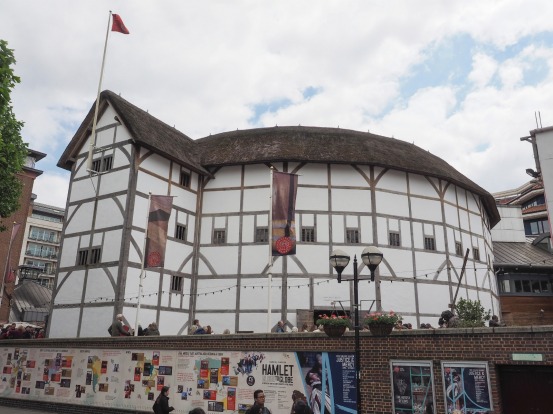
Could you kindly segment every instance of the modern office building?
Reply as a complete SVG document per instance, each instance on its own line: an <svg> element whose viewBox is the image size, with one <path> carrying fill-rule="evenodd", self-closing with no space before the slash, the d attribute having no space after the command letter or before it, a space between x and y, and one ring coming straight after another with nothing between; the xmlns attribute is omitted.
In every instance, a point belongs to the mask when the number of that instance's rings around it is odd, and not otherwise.
<svg viewBox="0 0 553 414"><path fill-rule="evenodd" d="M479 299L484 307L499 312L490 229L500 220L494 197L441 159L410 143L369 133L333 128L305 127L277 127L227 132L194 140L108 90L100 96L100 113L91 163L93 173L87 170L94 105L57 163L71 174L61 250L49 325L49 337L104 336L115 315L122 312L132 326L137 318L144 325L156 320L163 334L185 334L194 318L218 332L225 330L264 332L283 318L289 326L316 319L318 312L333 309L351 311L353 299L352 264L344 270L340 285L328 259L333 250L340 249L359 258L365 246L374 245L385 254L374 282L369 282L369 272L359 259L359 292L362 314L372 308L399 311L407 323L436 323L440 314L453 300L459 287L458 297ZM295 213L298 240L296 255L275 257L270 281L268 234L272 169L299 175ZM147 269L140 289L149 194L173 196L164 267ZM468 250L467 262L463 272L463 262Z"/></svg>

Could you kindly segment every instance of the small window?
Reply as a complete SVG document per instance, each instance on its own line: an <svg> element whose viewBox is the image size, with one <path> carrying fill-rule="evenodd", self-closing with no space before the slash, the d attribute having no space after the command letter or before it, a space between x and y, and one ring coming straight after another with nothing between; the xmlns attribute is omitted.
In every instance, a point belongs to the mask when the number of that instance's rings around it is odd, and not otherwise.
<svg viewBox="0 0 553 414"><path fill-rule="evenodd" d="M185 241L186 239L186 226L184 225L177 224L176 226L175 233L175 237L176 239Z"/></svg>
<svg viewBox="0 0 553 414"><path fill-rule="evenodd" d="M400 241L400 234L397 232L389 232L389 245L392 246L401 246Z"/></svg>
<svg viewBox="0 0 553 414"><path fill-rule="evenodd" d="M462 250L462 246L461 242L455 242L455 254L459 256L462 256L463 254Z"/></svg>
<svg viewBox="0 0 553 414"><path fill-rule="evenodd" d="M256 228L255 238L255 242L258 243L267 243L269 239L269 229L265 227L263 228Z"/></svg>
<svg viewBox="0 0 553 414"><path fill-rule="evenodd" d="M111 170L113 166L113 156L109 155L92 161L92 170L96 172L106 172Z"/></svg>
<svg viewBox="0 0 553 414"><path fill-rule="evenodd" d="M313 227L309 228L305 227L301 229L301 238L302 242L310 243L311 242L315 242L315 230Z"/></svg>
<svg viewBox="0 0 553 414"><path fill-rule="evenodd" d="M436 250L434 237L430 237L426 236L424 238L424 246L425 250Z"/></svg>
<svg viewBox="0 0 553 414"><path fill-rule="evenodd" d="M226 242L226 231L224 230L219 230L221 229L217 230L214 230L213 235L213 244L225 244Z"/></svg>
<svg viewBox="0 0 553 414"><path fill-rule="evenodd" d="M479 249L477 248L473 248L473 254L474 260L479 261L480 259Z"/></svg>
<svg viewBox="0 0 553 414"><path fill-rule="evenodd" d="M180 293L182 292L183 284L183 277L181 276L177 276L173 275L171 281L171 291Z"/></svg>
<svg viewBox="0 0 553 414"><path fill-rule="evenodd" d="M78 265L82 266L87 264L88 260L88 250L79 250L78 253L77 265Z"/></svg>
<svg viewBox="0 0 553 414"><path fill-rule="evenodd" d="M109 171L113 168L113 156L108 156L103 158L102 167L102 172Z"/></svg>
<svg viewBox="0 0 553 414"><path fill-rule="evenodd" d="M347 229L346 232L346 240L348 244L356 244L360 243L359 232L359 230L357 229Z"/></svg>
<svg viewBox="0 0 553 414"><path fill-rule="evenodd" d="M89 264L95 264L100 262L101 252L101 248L94 248L90 250L90 256L89 254L90 261L89 259Z"/></svg>
<svg viewBox="0 0 553 414"><path fill-rule="evenodd" d="M190 187L191 177L189 173L184 171L181 171L180 175L180 179L179 184L184 187L188 188Z"/></svg>

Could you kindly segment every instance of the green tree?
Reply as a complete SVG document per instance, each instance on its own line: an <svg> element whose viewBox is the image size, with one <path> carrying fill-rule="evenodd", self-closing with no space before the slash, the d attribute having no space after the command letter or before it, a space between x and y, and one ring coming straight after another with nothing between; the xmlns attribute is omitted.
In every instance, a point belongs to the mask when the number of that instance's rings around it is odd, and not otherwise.
<svg viewBox="0 0 553 414"><path fill-rule="evenodd" d="M27 146L23 141L21 135L22 123L16 119L11 103L11 92L15 85L20 82L20 78L15 75L12 68L16 61L14 57L13 50L9 49L6 41L0 39L0 196L0 232L6 229L1 220L9 216L19 208L19 198L21 193L22 185L16 174L22 170L27 154Z"/></svg>
<svg viewBox="0 0 553 414"><path fill-rule="evenodd" d="M473 301L471 300L460 299L455 307L457 315L459 319L459 327L485 327L485 321L489 320L491 312L489 309L487 312L478 300Z"/></svg>

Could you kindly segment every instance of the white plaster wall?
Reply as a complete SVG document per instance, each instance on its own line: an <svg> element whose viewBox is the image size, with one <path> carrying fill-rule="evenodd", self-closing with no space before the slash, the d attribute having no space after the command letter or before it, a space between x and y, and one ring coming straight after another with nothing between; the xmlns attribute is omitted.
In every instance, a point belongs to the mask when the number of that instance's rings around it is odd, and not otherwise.
<svg viewBox="0 0 553 414"><path fill-rule="evenodd" d="M104 307L91 307L83 309L80 337L109 337L108 328L113 323L113 307L109 306Z"/></svg>
<svg viewBox="0 0 553 414"><path fill-rule="evenodd" d="M376 201L376 212L379 214L384 214L393 216L408 217L409 215L409 211L408 200L406 196L401 194L397 194L379 191L376 191L375 199Z"/></svg>
<svg viewBox="0 0 553 414"><path fill-rule="evenodd" d="M374 242L373 239L373 233L372 218L368 216L362 216L360 219L361 236L363 243L367 244L371 244Z"/></svg>
<svg viewBox="0 0 553 414"><path fill-rule="evenodd" d="M388 311L392 310L398 313L408 313L415 312L415 300L413 283L403 283L399 289L396 283L382 282L380 286L382 301L382 306L383 310Z"/></svg>
<svg viewBox="0 0 553 414"><path fill-rule="evenodd" d="M105 231L102 249L101 261L104 263L107 262L116 261L120 261L121 257L121 250L122 230L115 230L106 232Z"/></svg>
<svg viewBox="0 0 553 414"><path fill-rule="evenodd" d="M297 246L297 257L310 274L322 274L328 273L329 268L328 255L329 251L327 245L316 245L305 244Z"/></svg>
<svg viewBox="0 0 553 414"><path fill-rule="evenodd" d="M317 214L316 218L317 220L317 242L328 243L330 239L329 217L325 214Z"/></svg>
<svg viewBox="0 0 553 414"><path fill-rule="evenodd" d="M380 179L377 184L377 188L389 190L403 193L407 193L407 182L406 173L400 171L392 170L388 170Z"/></svg>
<svg viewBox="0 0 553 414"><path fill-rule="evenodd" d="M264 277L265 278L249 278L246 280L242 280L242 287L240 295L240 305L241 309L268 309L268 300L269 296L268 291L268 278ZM273 275L271 286L272 286L270 296L272 309L280 309L282 302L281 298L282 292L278 287L283 285L280 278ZM256 327L252 327L251 329L257 331L264 331L266 326L266 322Z"/></svg>
<svg viewBox="0 0 553 414"><path fill-rule="evenodd" d="M242 274L261 274L263 270L267 265L269 260L269 249L268 245L259 244L261 245L250 245L242 247L241 264L241 268Z"/></svg>
<svg viewBox="0 0 553 414"><path fill-rule="evenodd" d="M58 267L61 268L67 267L75 265L78 248L78 243L79 237L68 237L64 238L63 247L61 251L61 254L59 258Z"/></svg>
<svg viewBox="0 0 553 414"><path fill-rule="evenodd" d="M238 262L238 246L218 246L216 247L202 247L201 252L214 269L217 274L236 274Z"/></svg>
<svg viewBox="0 0 553 414"><path fill-rule="evenodd" d="M254 241L255 231L256 215L244 215L242 221L242 243L251 243ZM258 222L258 226L264 226Z"/></svg>
<svg viewBox="0 0 553 414"><path fill-rule="evenodd" d="M409 174L409 187L411 195L420 195L430 197L439 197L435 189L429 181L423 176L415 174Z"/></svg>
<svg viewBox="0 0 553 414"><path fill-rule="evenodd" d="M207 309L217 309L221 310L226 309L232 309L236 306L237 280L235 279L198 279L197 283L198 289L198 301L197 310L200 311Z"/></svg>
<svg viewBox="0 0 553 414"><path fill-rule="evenodd" d="M368 188L369 184L363 175L353 167L350 165L344 165L336 164L331 166L331 182L332 186L340 186L355 187ZM321 170L320 177L325 179L324 183L321 180L321 184L326 184L326 165L323 172Z"/></svg>
<svg viewBox="0 0 553 414"><path fill-rule="evenodd" d="M64 235L69 235L73 233L88 231L92 228L93 208L94 206L92 202L81 204L71 218L67 223L65 233Z"/></svg>
<svg viewBox="0 0 553 414"><path fill-rule="evenodd" d="M243 211L268 211L270 208L270 190L268 186L267 188L245 189L243 193Z"/></svg>
<svg viewBox="0 0 553 414"><path fill-rule="evenodd" d="M165 264L165 269L173 271L179 269L183 262L188 256L192 254L193 250L192 246L180 242L168 240L166 245Z"/></svg>
<svg viewBox="0 0 553 414"><path fill-rule="evenodd" d="M449 286L445 284L435 284L423 282L424 283L418 283L419 303L419 313L433 313L438 315L443 311L447 309L450 302ZM421 317L421 323L431 323L434 327L438 328L437 317L431 319L427 317Z"/></svg>
<svg viewBox="0 0 553 414"><path fill-rule="evenodd" d="M377 217L377 235L378 239L381 244L386 244L386 246L389 242L388 237L388 226L387 219L383 217Z"/></svg>
<svg viewBox="0 0 553 414"><path fill-rule="evenodd" d="M213 191L205 192L203 196L203 214L209 214L239 212L240 210L240 190L228 190L226 191Z"/></svg>
<svg viewBox="0 0 553 414"><path fill-rule="evenodd" d="M175 186L171 186L171 195L174 196L173 201L173 205L187 210L192 212L196 212L197 197L195 193L181 187Z"/></svg>
<svg viewBox="0 0 553 414"><path fill-rule="evenodd" d="M343 301L345 309L349 305L350 295L350 283L344 280L341 284L337 282L337 275L334 273L333 275L329 275L329 279L315 279L313 287L314 296L313 298L315 307L323 307L332 308L332 301ZM343 274L342 279L353 279L352 273ZM351 271L352 263L343 271L345 272L349 270ZM339 304L335 304L338 308Z"/></svg>
<svg viewBox="0 0 553 414"><path fill-rule="evenodd" d="M266 165L260 164L255 164L253 165L246 165L244 169L244 186L260 186L262 185L269 186L270 182L270 169Z"/></svg>
<svg viewBox="0 0 553 414"><path fill-rule="evenodd" d="M398 279L405 278L412 278L413 274L413 266L412 251L409 249L386 247L379 247L383 254L385 262L380 265L378 269L381 273L381 275L392 276L392 272L388 269L386 267L385 263L388 263ZM370 275L370 271L367 269L362 270L366 275ZM362 251L362 249L357 252L359 258Z"/></svg>
<svg viewBox="0 0 553 414"><path fill-rule="evenodd" d="M400 225L401 229L400 238L402 248L403 247L410 248L412 247L411 236L411 230L410 221L404 220L402 220Z"/></svg>
<svg viewBox="0 0 553 414"><path fill-rule="evenodd" d="M342 215L331 215L332 229L332 238L334 243L345 243L345 235L344 220Z"/></svg>
<svg viewBox="0 0 553 414"><path fill-rule="evenodd" d="M288 278L287 301L287 308L290 313L294 312L297 309L309 309L309 302L310 292L309 279L295 278ZM294 314L294 322L295 320L295 312Z"/></svg>
<svg viewBox="0 0 553 414"><path fill-rule="evenodd" d="M209 190L212 189L222 189L231 187L240 187L241 183L241 166L229 166L223 167L216 173L215 179L211 179L206 185L205 188Z"/></svg>
<svg viewBox="0 0 553 414"><path fill-rule="evenodd" d="M50 314L49 323L49 338L65 338L63 337L72 338L77 337L78 319L79 310L72 308L62 308L58 309L53 309Z"/></svg>
<svg viewBox="0 0 553 414"><path fill-rule="evenodd" d="M441 204L439 200L431 200L422 198L412 197L411 198L412 217L415 219L433 221L442 221Z"/></svg>
<svg viewBox="0 0 553 414"><path fill-rule="evenodd" d="M327 172L327 166L324 164L307 164L300 169L297 173L299 175L298 180L299 185L328 185ZM289 171L292 171L292 168L289 168Z"/></svg>
<svg viewBox="0 0 553 414"><path fill-rule="evenodd" d="M444 205L445 219L447 224L455 227L459 227L459 222L458 209L450 204L444 203Z"/></svg>
<svg viewBox="0 0 553 414"><path fill-rule="evenodd" d="M155 176L150 175L144 172L139 170L137 178L137 183L136 187L138 192L141 192L147 195L150 192L155 195L168 195L168 182Z"/></svg>
<svg viewBox="0 0 553 414"><path fill-rule="evenodd" d="M200 243L205 244L207 244L211 243L212 237L213 225L213 221L211 217L203 217L201 220L201 226Z"/></svg>
<svg viewBox="0 0 553 414"><path fill-rule="evenodd" d="M470 213L469 217L470 223L470 228L471 232L479 235L483 235L483 229L484 227L481 216L473 213Z"/></svg>
<svg viewBox="0 0 553 414"><path fill-rule="evenodd" d="M352 189L347 189L333 188L331 196L332 210L335 212L352 212L369 213L371 210L371 195L370 190ZM318 196L322 199L327 193L327 189L325 189L319 192ZM315 196L314 191L312 196ZM313 202L317 200L312 200Z"/></svg>
<svg viewBox="0 0 553 414"><path fill-rule="evenodd" d="M328 190L325 188L308 188L300 186L297 191L296 204L296 211L306 210L313 211L328 211L329 208L328 203Z"/></svg>
<svg viewBox="0 0 553 414"><path fill-rule="evenodd" d="M79 303L81 297L84 284L84 270L73 271L73 272L65 277L62 284L60 282L57 286L57 291L54 300L55 305L59 304Z"/></svg>
<svg viewBox="0 0 553 414"><path fill-rule="evenodd" d="M115 297L114 290L114 286L107 272L111 273L114 283L117 283L117 277L118 267L111 267L107 269L99 268L93 268L89 269L86 284L84 303L91 303L94 301L99 302L104 301L108 298L113 301Z"/></svg>
<svg viewBox="0 0 553 414"><path fill-rule="evenodd" d="M229 218L228 216L227 235L227 243L237 243L240 241L239 238L240 218L237 216L230 216Z"/></svg>
<svg viewBox="0 0 553 414"><path fill-rule="evenodd" d="M167 179L171 179L170 170L170 161L158 154L152 153L147 157L140 162L140 168Z"/></svg>
<svg viewBox="0 0 553 414"><path fill-rule="evenodd" d="M70 184L70 192L69 202L74 202L89 198L94 197L95 193L95 189L98 185L99 176L94 176L89 179L84 179L77 181L72 181Z"/></svg>
<svg viewBox="0 0 553 414"><path fill-rule="evenodd" d="M118 226L123 225L124 221L123 213L121 212L120 207L113 199L109 198L110 199L102 199L98 200L97 209L97 213L95 225L95 229L97 230L109 227ZM125 208L125 201L123 200L122 208Z"/></svg>

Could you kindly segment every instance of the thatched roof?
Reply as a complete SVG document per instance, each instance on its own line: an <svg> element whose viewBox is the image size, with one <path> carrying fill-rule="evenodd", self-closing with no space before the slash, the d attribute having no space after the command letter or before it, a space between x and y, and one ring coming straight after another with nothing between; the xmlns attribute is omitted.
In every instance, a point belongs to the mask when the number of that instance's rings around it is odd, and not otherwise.
<svg viewBox="0 0 553 414"><path fill-rule="evenodd" d="M337 128L305 127L276 127L231 131L199 139L195 141L169 126L110 91L105 91L100 95L104 109L107 101L111 104L136 142L201 173L208 174L208 168L230 165L276 162L282 161L354 164L371 165L430 176L446 180L479 195L489 216L492 228L500 219L493 196L459 172L442 159L412 144L399 140L369 133ZM94 106L59 161L58 166L69 169L72 163L70 157L72 144L77 149L77 142L90 132Z"/></svg>
<svg viewBox="0 0 553 414"><path fill-rule="evenodd" d="M152 150L201 174L209 174L198 162L199 158L194 141L183 133L159 120L148 113L132 104L109 90L104 90L100 96L100 113L105 112L108 102L117 113L121 123L125 126L136 143L144 147ZM95 106L94 102L89 112L59 160L57 166L69 170L75 161L75 157L84 144L91 133Z"/></svg>

